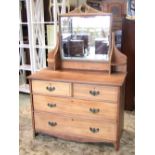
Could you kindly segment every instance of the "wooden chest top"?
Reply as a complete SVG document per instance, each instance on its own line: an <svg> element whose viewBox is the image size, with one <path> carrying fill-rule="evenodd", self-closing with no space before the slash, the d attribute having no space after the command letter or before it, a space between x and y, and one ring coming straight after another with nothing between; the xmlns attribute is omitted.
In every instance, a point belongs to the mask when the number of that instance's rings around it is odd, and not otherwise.
<svg viewBox="0 0 155 155"><path fill-rule="evenodd" d="M62 71L52 71L47 69L43 69L45 70L42 70L33 74L28 77L29 79L38 80L43 80L67 82L82 83L105 85L119 86L123 85L123 84L125 80L126 74L122 73L118 73L110 74L110 75L106 73L98 72L80 71L68 71L70 70Z"/></svg>

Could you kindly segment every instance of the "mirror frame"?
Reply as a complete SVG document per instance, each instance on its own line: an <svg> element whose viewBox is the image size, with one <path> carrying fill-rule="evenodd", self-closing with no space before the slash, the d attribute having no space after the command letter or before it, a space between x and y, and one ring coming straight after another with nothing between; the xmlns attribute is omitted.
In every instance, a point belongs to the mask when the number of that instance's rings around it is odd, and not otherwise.
<svg viewBox="0 0 155 155"><path fill-rule="evenodd" d="M104 13L100 11L96 10L95 11L97 12L94 12L94 10L89 12L80 12L80 13L78 12L77 14L76 10L73 10L72 12L60 15L59 16L59 35L60 51L60 55L62 60L67 61L85 61L100 62L106 62L110 61L110 54L112 50L112 13ZM66 58L63 56L62 43L62 36L61 25L62 27L61 18L64 17L94 17L96 16L109 16L110 18L110 25L109 29L110 33L109 43L109 47L107 55L107 60L102 60L104 59L99 60L93 59L95 60L90 59L89 61L89 59L85 59L78 57L70 57ZM82 6L80 11L81 11L83 6Z"/></svg>
<svg viewBox="0 0 155 155"><path fill-rule="evenodd" d="M58 33L57 38L56 46L48 53L48 57L47 59L48 65L48 69L51 70L57 70L61 71L66 70L71 71L69 70L86 71L93 71L101 73L101 72L106 74L107 73L112 74L110 73L119 72L127 73L127 57L123 53L119 51L115 45L115 35L113 31L111 34L111 51L107 54L109 54L109 61L100 61L102 62L94 61L95 62L89 61L76 61L78 60L73 61L69 60L65 60L61 59L60 52L60 33ZM60 15L63 16L82 16L107 15L111 15L108 13L104 13L97 10L91 7L90 7L86 4L84 4L70 12L66 14ZM112 22L112 18L111 19L111 24ZM111 16L112 17L112 13Z"/></svg>

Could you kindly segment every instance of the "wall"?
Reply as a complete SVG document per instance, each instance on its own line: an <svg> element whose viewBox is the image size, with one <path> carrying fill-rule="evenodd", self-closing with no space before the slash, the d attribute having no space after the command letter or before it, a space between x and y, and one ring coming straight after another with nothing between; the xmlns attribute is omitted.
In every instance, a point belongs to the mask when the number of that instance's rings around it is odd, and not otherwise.
<svg viewBox="0 0 155 155"><path fill-rule="evenodd" d="M74 6L78 6L83 3L87 1L85 0L70 0L70 4Z"/></svg>

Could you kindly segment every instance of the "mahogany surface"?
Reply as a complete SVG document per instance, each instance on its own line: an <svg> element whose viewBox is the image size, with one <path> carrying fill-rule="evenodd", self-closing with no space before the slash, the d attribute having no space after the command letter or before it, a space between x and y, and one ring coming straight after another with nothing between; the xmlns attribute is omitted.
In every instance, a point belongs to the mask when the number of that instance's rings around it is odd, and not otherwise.
<svg viewBox="0 0 155 155"><path fill-rule="evenodd" d="M135 104L135 21L133 20L124 19L123 21L122 38L122 49L121 51L128 57L127 68L127 76L126 80L125 95L125 109L128 110L134 110Z"/></svg>

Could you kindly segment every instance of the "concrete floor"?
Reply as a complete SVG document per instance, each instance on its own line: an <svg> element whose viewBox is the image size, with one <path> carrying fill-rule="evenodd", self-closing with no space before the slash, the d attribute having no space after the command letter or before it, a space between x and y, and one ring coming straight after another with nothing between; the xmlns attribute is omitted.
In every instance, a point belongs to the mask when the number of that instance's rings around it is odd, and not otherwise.
<svg viewBox="0 0 155 155"><path fill-rule="evenodd" d="M20 123L19 132L20 136L19 143L20 144L19 149L20 155L134 155L135 153L135 117L134 112L125 112L124 129L120 145L120 151L116 152L113 146L114 145L103 143L80 143L67 141L45 135L40 134L34 139L33 140L32 132L31 117L30 100L30 96L25 94L20 94L19 96L20 110L19 108L20 114Z"/></svg>

